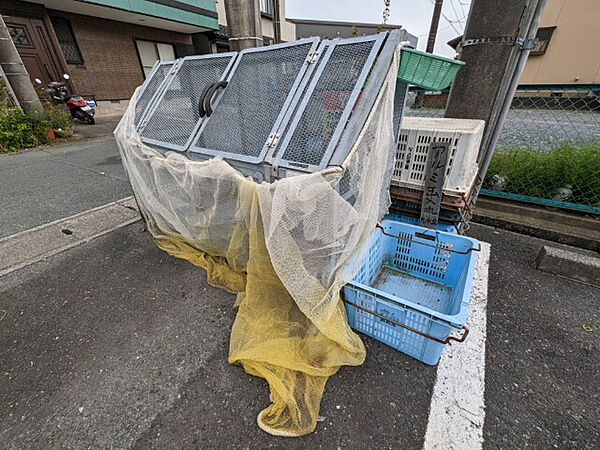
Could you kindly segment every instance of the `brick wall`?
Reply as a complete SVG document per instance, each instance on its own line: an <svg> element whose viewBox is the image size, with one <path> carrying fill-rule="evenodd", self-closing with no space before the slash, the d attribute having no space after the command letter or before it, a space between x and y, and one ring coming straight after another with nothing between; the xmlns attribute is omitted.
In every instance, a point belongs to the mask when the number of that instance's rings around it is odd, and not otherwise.
<svg viewBox="0 0 600 450"><path fill-rule="evenodd" d="M126 23L56 11L49 11L49 15L65 17L71 21L72 28L84 60L84 65L68 65L70 74L80 95L93 96L98 100L110 100L129 99L136 87L143 83L143 74L135 44L135 39L140 39L170 43L192 44L191 37L185 34Z"/></svg>

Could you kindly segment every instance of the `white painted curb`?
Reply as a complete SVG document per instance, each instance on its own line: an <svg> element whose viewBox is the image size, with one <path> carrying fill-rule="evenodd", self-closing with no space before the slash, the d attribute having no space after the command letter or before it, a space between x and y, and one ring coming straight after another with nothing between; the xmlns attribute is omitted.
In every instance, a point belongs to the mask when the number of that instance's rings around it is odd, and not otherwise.
<svg viewBox="0 0 600 450"><path fill-rule="evenodd" d="M483 444L483 428L485 416L484 394L485 384L485 355L487 298L490 244L482 243L476 266L467 324L469 335L463 343L447 345L442 354L438 365L437 378L433 391L428 422L423 449L428 450L437 449L465 449L474 450L481 449Z"/></svg>

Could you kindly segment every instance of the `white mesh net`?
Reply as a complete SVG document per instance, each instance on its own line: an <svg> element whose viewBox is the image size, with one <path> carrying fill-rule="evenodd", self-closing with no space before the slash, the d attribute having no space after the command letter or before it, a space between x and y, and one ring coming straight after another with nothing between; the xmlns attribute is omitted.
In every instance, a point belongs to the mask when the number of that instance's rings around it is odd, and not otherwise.
<svg viewBox="0 0 600 450"><path fill-rule="evenodd" d="M354 276L359 268L376 224L389 206L388 189L394 155L393 116L398 55L397 51L381 89L359 136L342 167L261 184L243 176L220 157L198 162L172 151L164 155L144 144L135 129L135 94L115 134L126 170L149 231L159 246L171 254L184 258L206 269L211 283L238 293L238 311L231 335L229 360L242 364L247 372L266 378L270 385L272 404L258 415L259 426L270 433L286 436L298 436L314 431L325 382L342 365L360 365L366 352L360 338L348 327L339 289Z"/></svg>

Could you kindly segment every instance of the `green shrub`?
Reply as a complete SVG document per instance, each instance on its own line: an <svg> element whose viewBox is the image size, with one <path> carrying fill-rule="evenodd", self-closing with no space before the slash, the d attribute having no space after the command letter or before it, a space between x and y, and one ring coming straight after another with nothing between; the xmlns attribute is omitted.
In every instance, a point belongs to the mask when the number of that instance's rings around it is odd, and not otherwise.
<svg viewBox="0 0 600 450"><path fill-rule="evenodd" d="M600 204L600 141L591 141L582 143L564 142L560 145L549 150L543 150L528 148L508 148L496 150L492 158L485 180L485 187L522 195L549 199L553 198L575 203L594 205Z"/></svg>
<svg viewBox="0 0 600 450"><path fill-rule="evenodd" d="M42 116L42 120L47 120L48 122L54 130L59 129L67 130L71 130L73 125L73 120L69 112L66 111L60 106L47 105Z"/></svg>
<svg viewBox="0 0 600 450"><path fill-rule="evenodd" d="M33 147L51 142L48 132L51 129L72 129L72 121L70 115L60 107L52 106L47 106L42 113L28 114L17 108L12 108L5 106L0 106L0 153L13 152L23 148Z"/></svg>

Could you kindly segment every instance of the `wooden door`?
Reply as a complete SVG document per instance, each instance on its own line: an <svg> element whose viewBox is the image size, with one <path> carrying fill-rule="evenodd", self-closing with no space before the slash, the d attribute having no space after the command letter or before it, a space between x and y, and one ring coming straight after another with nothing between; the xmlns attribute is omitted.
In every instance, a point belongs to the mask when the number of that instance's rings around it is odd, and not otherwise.
<svg viewBox="0 0 600 450"><path fill-rule="evenodd" d="M61 76L57 63L51 56L51 42L47 30L43 21L39 19L9 16L5 16L4 19L9 32L25 66L32 80L39 78L46 85L51 81L61 81Z"/></svg>

